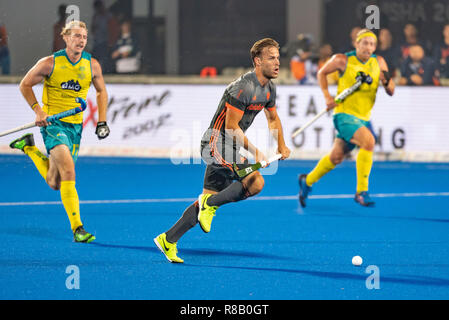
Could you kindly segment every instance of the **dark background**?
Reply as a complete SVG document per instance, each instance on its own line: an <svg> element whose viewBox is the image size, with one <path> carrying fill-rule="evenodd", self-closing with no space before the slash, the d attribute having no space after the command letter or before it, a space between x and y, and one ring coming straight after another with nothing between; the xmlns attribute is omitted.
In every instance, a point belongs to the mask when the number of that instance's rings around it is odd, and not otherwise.
<svg viewBox="0 0 449 320"><path fill-rule="evenodd" d="M378 6L380 10L380 27L390 29L393 35L393 40L396 45L403 41L403 28L408 23L412 23L418 28L420 40L428 47L430 43L439 43L442 39L442 29L444 24L449 23L449 1L445 0L374 0L370 1L350 0L325 0L325 6L324 31L322 41L330 43L337 51L345 45L349 45L349 34L351 29L356 26L364 26L367 15L364 9L369 5L373 4Z"/></svg>
<svg viewBox="0 0 449 320"><path fill-rule="evenodd" d="M211 65L216 67L219 72L225 67L251 67L249 51L253 43L261 38L272 37L282 45L286 42L286 0L229 0L225 1L209 0L181 0L179 4L180 74L197 74L202 67Z"/></svg>

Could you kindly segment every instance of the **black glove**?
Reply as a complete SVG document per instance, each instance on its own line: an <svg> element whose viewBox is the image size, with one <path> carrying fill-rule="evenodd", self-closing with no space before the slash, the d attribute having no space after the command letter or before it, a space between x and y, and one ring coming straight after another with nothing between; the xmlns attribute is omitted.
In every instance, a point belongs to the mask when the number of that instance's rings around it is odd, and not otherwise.
<svg viewBox="0 0 449 320"><path fill-rule="evenodd" d="M363 73L365 72L358 72L357 75L356 79L357 81L360 80L364 83L371 84L373 80L372 77L368 74Z"/></svg>
<svg viewBox="0 0 449 320"><path fill-rule="evenodd" d="M364 82L365 77L366 79L366 74L363 72L357 72L356 79L356 81L360 81Z"/></svg>
<svg viewBox="0 0 449 320"><path fill-rule="evenodd" d="M96 131L95 132L99 140L106 138L109 135L110 131L110 130L106 122L104 121L97 123Z"/></svg>

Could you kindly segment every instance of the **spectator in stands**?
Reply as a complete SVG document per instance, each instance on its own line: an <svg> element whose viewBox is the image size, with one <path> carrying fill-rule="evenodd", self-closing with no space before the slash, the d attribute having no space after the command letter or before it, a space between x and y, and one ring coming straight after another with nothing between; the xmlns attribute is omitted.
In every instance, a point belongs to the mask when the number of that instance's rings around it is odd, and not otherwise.
<svg viewBox="0 0 449 320"><path fill-rule="evenodd" d="M443 28L443 40L440 44L436 45L433 54L434 61L438 68L440 78L449 79L449 24L446 24Z"/></svg>
<svg viewBox="0 0 449 320"><path fill-rule="evenodd" d="M418 35L418 31L415 25L414 25L410 23L405 25L403 30L404 38L404 42L400 45L401 55L400 62L403 62L408 58L410 50L410 47L414 45L419 45L423 48L424 48L420 42L419 43Z"/></svg>
<svg viewBox="0 0 449 320"><path fill-rule="evenodd" d="M138 43L136 39L132 33L131 25L131 21L126 20L121 23L121 35L116 44L114 48L111 56L115 63L115 68L117 73L137 73L140 69L140 49Z"/></svg>
<svg viewBox="0 0 449 320"><path fill-rule="evenodd" d="M331 58L333 54L333 50L331 45L329 44L324 44L319 48L318 69L318 70ZM338 71L335 72L327 75L328 85L333 85L337 83L338 81L339 75Z"/></svg>
<svg viewBox="0 0 449 320"><path fill-rule="evenodd" d="M376 53L384 58L388 65L389 70L390 74L394 77L397 72L399 68L399 62L400 52L399 48L393 44L393 38L391 33L389 29L384 28L379 31L378 44Z"/></svg>
<svg viewBox="0 0 449 320"><path fill-rule="evenodd" d="M355 50L355 44L358 32L362 29L360 28L362 27L356 26L352 28L349 35L349 43L348 43L343 47L340 50L340 52L344 53L349 52Z"/></svg>
<svg viewBox="0 0 449 320"><path fill-rule="evenodd" d="M4 24L0 20L0 69L2 70L2 74L6 75L10 74L10 56L8 46L8 37L6 28Z"/></svg>
<svg viewBox="0 0 449 320"><path fill-rule="evenodd" d="M105 6L102 0L95 0L93 5L94 9L94 13L91 27L93 38L93 43L92 54L100 63L102 67L104 73L111 73L113 70L111 61L110 57L109 36L109 29L112 17L112 15L109 11Z"/></svg>
<svg viewBox="0 0 449 320"><path fill-rule="evenodd" d="M58 8L58 14L59 18L57 22L53 25L53 52L55 52L64 49L66 45L61 34L63 28L65 27L67 14L66 15L66 11L67 5L63 4L60 4Z"/></svg>
<svg viewBox="0 0 449 320"><path fill-rule="evenodd" d="M402 63L401 68L401 77L399 81L399 85L409 85L413 86L430 85L439 85L439 81L435 74L436 70L435 64L431 58L425 56L424 50L420 45L416 44L409 47L409 55L407 59Z"/></svg>
<svg viewBox="0 0 449 320"><path fill-rule="evenodd" d="M121 23L125 18L124 14L121 10L121 7L119 6L119 2L115 2L109 9L110 15L108 22L108 55L110 59L110 57L119 38L120 38L121 28ZM113 61L111 61L112 72L116 71Z"/></svg>
<svg viewBox="0 0 449 320"><path fill-rule="evenodd" d="M289 42L286 46L281 49L281 54L287 58L288 59L287 61L291 60L293 56L297 55L297 51L300 50L304 50L305 47L310 46L311 43L313 43L313 36L309 34L305 34L302 33L298 34L296 39L291 42Z"/></svg>
<svg viewBox="0 0 449 320"><path fill-rule="evenodd" d="M294 77L298 82L298 84L316 84L317 82L316 75L318 70L317 61L316 57L314 57L313 46L312 38L304 37L299 47L296 52L292 57L290 61L290 69Z"/></svg>

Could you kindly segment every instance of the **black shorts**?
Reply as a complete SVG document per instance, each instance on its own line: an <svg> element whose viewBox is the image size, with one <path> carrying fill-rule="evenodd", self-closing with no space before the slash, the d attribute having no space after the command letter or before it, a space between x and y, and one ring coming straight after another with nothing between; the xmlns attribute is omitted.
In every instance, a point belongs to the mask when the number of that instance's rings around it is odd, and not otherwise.
<svg viewBox="0 0 449 320"><path fill-rule="evenodd" d="M226 161L222 155L215 148L213 153L209 144L209 142L202 141L201 146L201 152L202 158L207 164L204 179L204 188L212 191L219 192L226 188L235 180L242 180L233 169L233 163ZM251 166L246 158L240 157L234 161L238 170Z"/></svg>

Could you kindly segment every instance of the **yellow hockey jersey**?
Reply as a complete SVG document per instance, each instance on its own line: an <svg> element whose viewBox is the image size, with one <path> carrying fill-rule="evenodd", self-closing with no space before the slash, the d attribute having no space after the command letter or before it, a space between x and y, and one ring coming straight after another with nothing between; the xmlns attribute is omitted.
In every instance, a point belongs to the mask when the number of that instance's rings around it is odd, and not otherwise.
<svg viewBox="0 0 449 320"><path fill-rule="evenodd" d="M359 89L349 96L341 103L336 106L334 110L335 114L340 113L344 113L353 115L365 121L369 121L371 116L371 110L374 105L379 84L380 67L376 55L373 54L365 63L361 62L357 57L355 51L346 53L347 64L345 69L338 79L337 94L350 87L356 82L356 77L358 72L363 72L371 76L373 80L372 84L363 83Z"/></svg>
<svg viewBox="0 0 449 320"><path fill-rule="evenodd" d="M92 81L91 54L83 52L80 58L76 63L72 63L69 59L65 49L53 53L54 59L54 66L50 75L46 77L44 84L42 101L44 105L43 109L48 115L52 115L80 106L75 100L76 97L86 99L89 88ZM83 112L76 115L61 119L61 121L70 123L79 124L83 122Z"/></svg>

